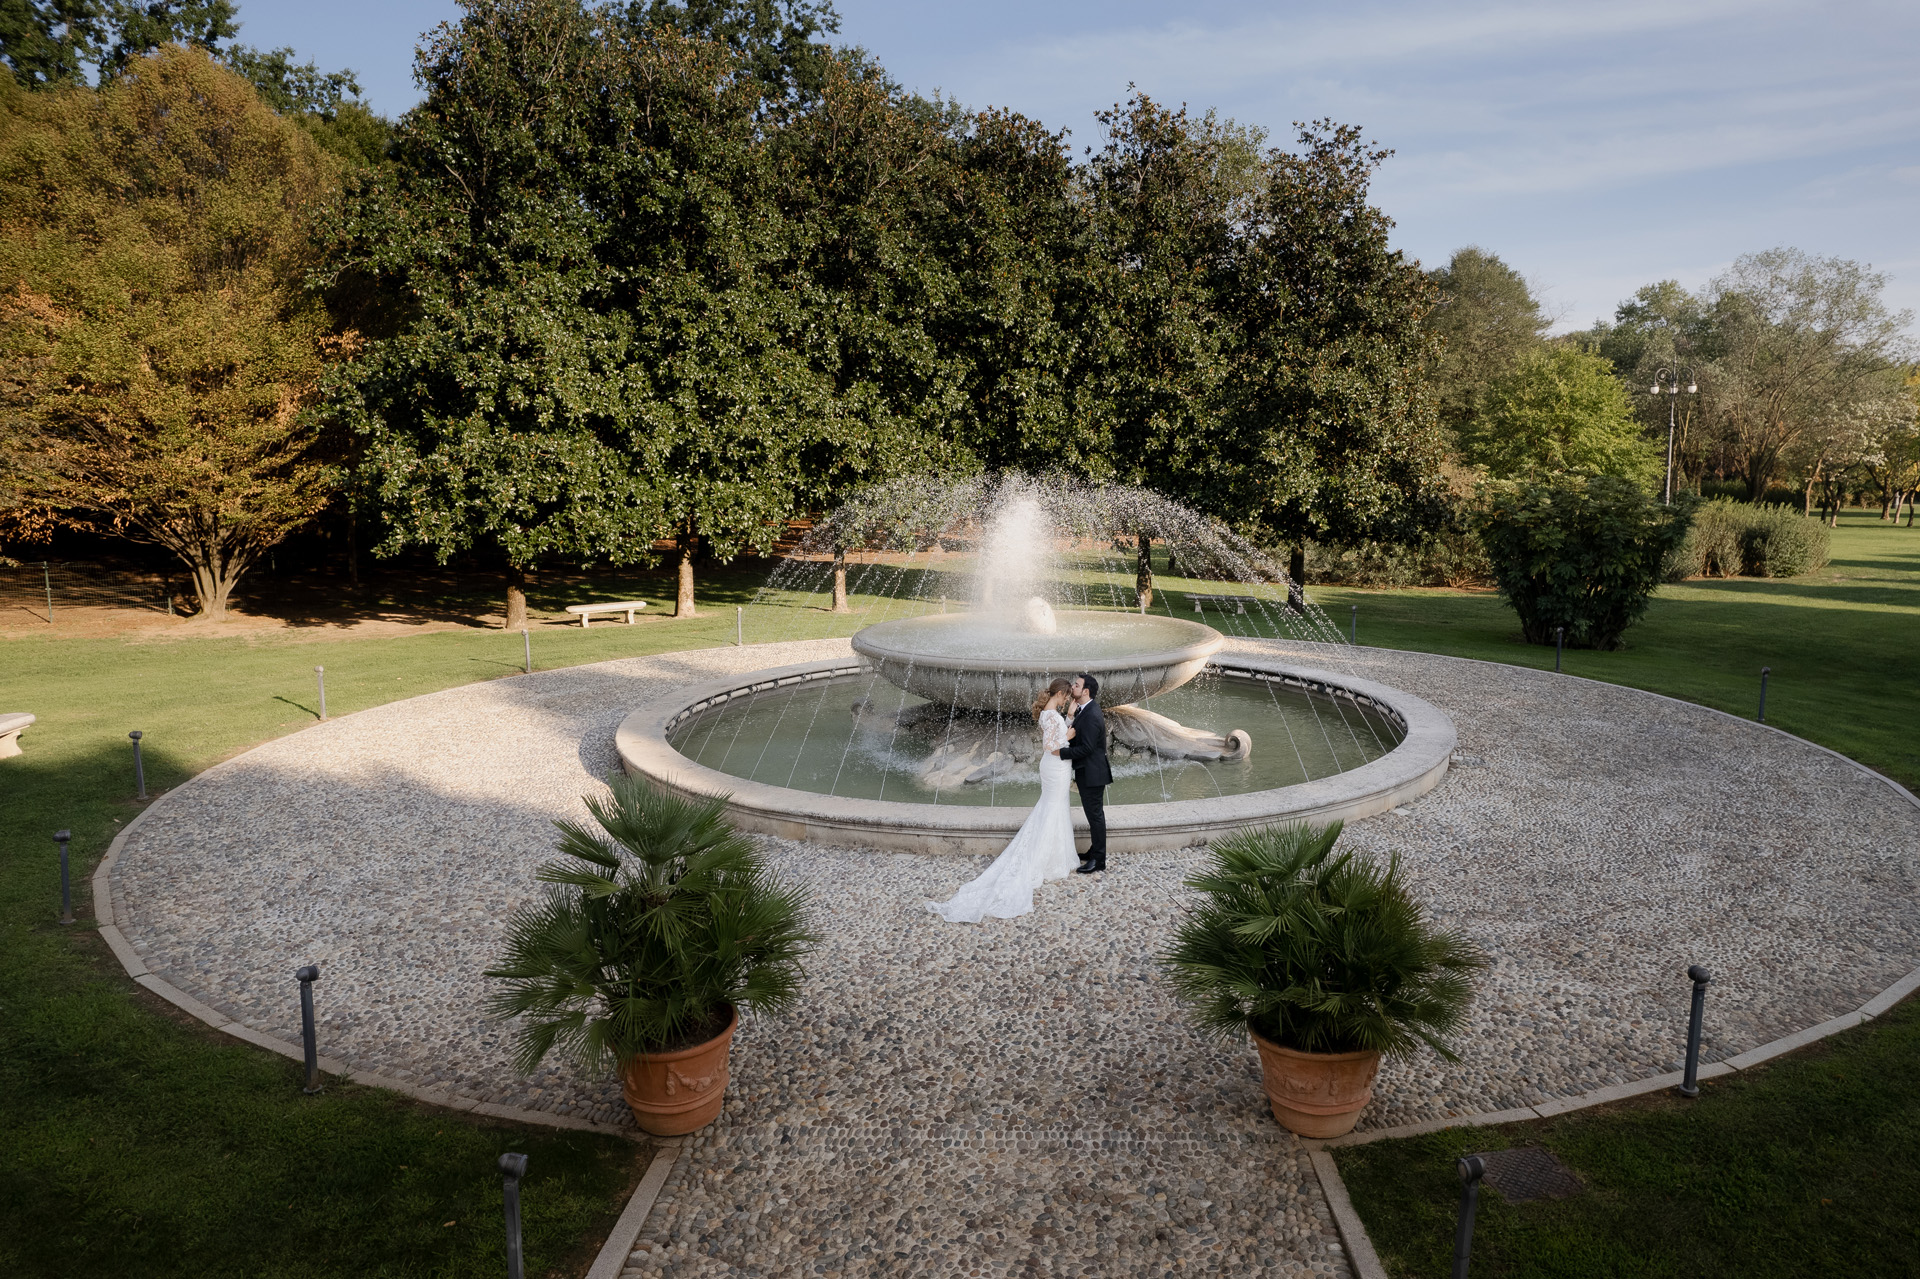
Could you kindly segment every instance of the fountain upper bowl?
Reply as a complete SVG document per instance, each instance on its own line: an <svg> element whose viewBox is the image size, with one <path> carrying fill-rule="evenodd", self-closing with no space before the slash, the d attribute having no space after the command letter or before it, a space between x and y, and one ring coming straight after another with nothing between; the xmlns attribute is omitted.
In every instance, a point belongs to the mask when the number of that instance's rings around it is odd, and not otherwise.
<svg viewBox="0 0 1920 1279"><path fill-rule="evenodd" d="M980 710L1025 711L1051 679L1089 672L1100 680L1099 702L1106 705L1129 704L1181 686L1199 674L1225 639L1210 626L1174 618L1116 612L1062 611L1055 614L1057 629L1051 633L1028 632L987 613L936 614L879 623L855 634L851 644L889 683L932 701Z"/></svg>

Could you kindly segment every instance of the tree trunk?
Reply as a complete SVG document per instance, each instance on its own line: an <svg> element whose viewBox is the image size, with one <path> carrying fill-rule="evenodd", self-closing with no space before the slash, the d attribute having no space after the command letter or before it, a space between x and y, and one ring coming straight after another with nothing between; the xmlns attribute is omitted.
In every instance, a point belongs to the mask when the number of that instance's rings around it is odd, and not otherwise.
<svg viewBox="0 0 1920 1279"><path fill-rule="evenodd" d="M347 522L347 555L350 589L357 591L360 585L359 561L357 551L357 514L349 503Z"/></svg>
<svg viewBox="0 0 1920 1279"><path fill-rule="evenodd" d="M508 583L506 597L506 612L505 629L510 631L527 629L528 622L525 592L526 571L518 566L510 566L508 570Z"/></svg>
<svg viewBox="0 0 1920 1279"><path fill-rule="evenodd" d="M1306 612L1306 599L1304 591L1305 565L1305 552L1303 544L1296 544L1291 550L1288 568L1288 606L1291 611L1302 614Z"/></svg>
<svg viewBox="0 0 1920 1279"><path fill-rule="evenodd" d="M1817 469L1814 475L1810 475L1804 484L1803 501L1803 516L1811 517L1812 511L1812 494L1817 482Z"/></svg>
<svg viewBox="0 0 1920 1279"><path fill-rule="evenodd" d="M188 560L200 615L215 621L225 621L231 594L246 567L246 561L236 557L229 557L222 561L216 551L208 551Z"/></svg>
<svg viewBox="0 0 1920 1279"><path fill-rule="evenodd" d="M677 590L674 616L679 618L696 617L693 560L698 537L690 528L682 531L677 538L679 555L678 560Z"/></svg>
<svg viewBox="0 0 1920 1279"><path fill-rule="evenodd" d="M1137 605L1142 611L1152 608L1154 592L1154 581L1151 554L1152 540L1149 534L1142 532L1138 536L1137 571L1136 577Z"/></svg>
<svg viewBox="0 0 1920 1279"><path fill-rule="evenodd" d="M846 552L844 548L835 547L833 564L833 593L832 612L838 614L851 613L847 598L847 573Z"/></svg>

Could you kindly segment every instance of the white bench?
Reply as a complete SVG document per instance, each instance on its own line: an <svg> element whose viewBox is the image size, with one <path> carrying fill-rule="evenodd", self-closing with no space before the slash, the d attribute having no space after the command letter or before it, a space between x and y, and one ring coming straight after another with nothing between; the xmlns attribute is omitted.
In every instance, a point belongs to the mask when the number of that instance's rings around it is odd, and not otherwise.
<svg viewBox="0 0 1920 1279"><path fill-rule="evenodd" d="M1246 606L1250 603L1258 604L1264 602L1258 597L1243 595L1215 594L1189 594L1188 599L1192 603L1194 612L1203 613L1203 605L1210 604L1223 609L1230 604L1236 606L1234 611L1243 615L1247 610Z"/></svg>
<svg viewBox="0 0 1920 1279"><path fill-rule="evenodd" d="M571 605L565 607L565 611L579 616L584 630L589 627L589 620L592 615L624 613L628 625L634 624L634 612L646 608L646 602L642 600Z"/></svg>
<svg viewBox="0 0 1920 1279"><path fill-rule="evenodd" d="M23 730L36 722L36 717L29 713L0 713L0 758L20 755L22 750L18 743L18 738Z"/></svg>

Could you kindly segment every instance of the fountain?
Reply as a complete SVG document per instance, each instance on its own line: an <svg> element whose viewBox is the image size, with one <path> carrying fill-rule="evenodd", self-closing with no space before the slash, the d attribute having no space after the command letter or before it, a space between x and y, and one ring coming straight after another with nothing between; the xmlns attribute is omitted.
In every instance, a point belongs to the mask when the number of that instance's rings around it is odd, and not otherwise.
<svg viewBox="0 0 1920 1279"><path fill-rule="evenodd" d="M998 851L1038 794L1038 743L1028 707L1051 679L1086 672L1099 677L1116 782L1108 790L1110 845L1115 851L1183 846L1250 823L1370 815L1438 784L1454 743L1450 720L1423 701L1338 670L1344 640L1270 558L1215 524L1150 492L1118 486L1072 486L1008 477L952 483L917 481L877 488L815 527L772 576L756 604L789 609L797 630L851 597L867 601L842 655L763 670L686 690L669 705L634 713L617 731L624 766L685 794L729 794L733 819L744 828L828 841L910 850ZM1207 591L1153 592L1150 554L1157 543L1184 581L1203 580ZM1286 659L1271 650L1276 638L1293 650Z"/></svg>

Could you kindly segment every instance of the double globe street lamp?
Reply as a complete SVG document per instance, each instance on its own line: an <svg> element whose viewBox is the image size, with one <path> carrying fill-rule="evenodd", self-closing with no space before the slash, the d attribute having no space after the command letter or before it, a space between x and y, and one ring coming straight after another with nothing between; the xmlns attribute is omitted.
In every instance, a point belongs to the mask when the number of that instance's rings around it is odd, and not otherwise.
<svg viewBox="0 0 1920 1279"><path fill-rule="evenodd" d="M1681 374L1663 367L1657 371L1654 385L1649 389L1653 395L1666 394L1669 404L1669 436L1667 452L1666 479L1664 504L1671 505L1672 498L1675 445L1677 396L1681 393L1683 381L1685 394L1696 395L1698 388L1692 370L1687 370L1683 379Z"/></svg>

